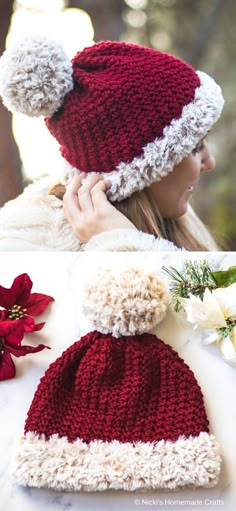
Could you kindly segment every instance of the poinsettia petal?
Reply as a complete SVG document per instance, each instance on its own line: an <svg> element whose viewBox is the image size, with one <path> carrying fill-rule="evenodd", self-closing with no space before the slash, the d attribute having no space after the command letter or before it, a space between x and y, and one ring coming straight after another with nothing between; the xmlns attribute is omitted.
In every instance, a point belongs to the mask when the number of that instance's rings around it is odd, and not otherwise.
<svg viewBox="0 0 236 511"><path fill-rule="evenodd" d="M22 345L16 346L8 344L7 348L11 353L12 354L17 357L24 356L31 353L36 353L41 351L46 348L47 349L51 349L51 348L42 344L35 346Z"/></svg>
<svg viewBox="0 0 236 511"><path fill-rule="evenodd" d="M232 342L229 336L225 337L227 338L223 338L219 339L218 346L223 357L226 361L230 360L234 358L236 354L236 351Z"/></svg>
<svg viewBox="0 0 236 511"><path fill-rule="evenodd" d="M213 343L217 341L219 337L219 333L217 330L211 329L207 329L202 332L202 342L205 346L206 345Z"/></svg>
<svg viewBox="0 0 236 511"><path fill-rule="evenodd" d="M23 338L24 334L24 323L20 320L8 320L0 322L0 334L2 338L4 338L6 342L9 342L15 345L16 344L20 344Z"/></svg>
<svg viewBox="0 0 236 511"><path fill-rule="evenodd" d="M42 329L44 327L45 323L46 322L40 322L42 323L35 324L35 330L33 331L38 331Z"/></svg>
<svg viewBox="0 0 236 511"><path fill-rule="evenodd" d="M0 310L0 321L4 321L7 317L7 311L5 310Z"/></svg>
<svg viewBox="0 0 236 511"><path fill-rule="evenodd" d="M15 278L11 287L11 303L10 307L15 304L22 305L23 307L25 303L28 299L30 295L31 289L33 284L30 278L27 273L25 273L20 275Z"/></svg>
<svg viewBox="0 0 236 511"><path fill-rule="evenodd" d="M225 288L218 288L212 291L223 313L225 318L231 318L236 316L236 283L234 283L229 286Z"/></svg>
<svg viewBox="0 0 236 511"><path fill-rule="evenodd" d="M0 286L0 306L6 308L4 309L9 309L14 303L14 292L12 292L12 289L6 288L2 286Z"/></svg>
<svg viewBox="0 0 236 511"><path fill-rule="evenodd" d="M23 316L25 317L18 321L22 321L24 325L24 331L27 332L34 332L35 330L35 323L34 319L30 316Z"/></svg>
<svg viewBox="0 0 236 511"><path fill-rule="evenodd" d="M4 354L0 354L0 381L3 381L9 379L14 378L16 372L14 363L9 352L4 350Z"/></svg>
<svg viewBox="0 0 236 511"><path fill-rule="evenodd" d="M44 294L38 293L32 293L29 298L25 304L25 308L27 309L27 314L34 316L37 316L43 313L46 308L51 301L55 301L53 300L55 299L50 296Z"/></svg>

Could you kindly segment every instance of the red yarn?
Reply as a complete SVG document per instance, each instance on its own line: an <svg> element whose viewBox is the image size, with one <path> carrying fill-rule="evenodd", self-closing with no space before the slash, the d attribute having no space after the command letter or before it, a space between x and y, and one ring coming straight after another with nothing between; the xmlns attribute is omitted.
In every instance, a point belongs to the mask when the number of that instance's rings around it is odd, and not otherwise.
<svg viewBox="0 0 236 511"><path fill-rule="evenodd" d="M57 434L61 437L66 436L71 443L79 438L87 443L94 440L129 442L154 442L162 440L176 441L181 434L185 437L196 436L203 431L208 432L208 421L204 406L202 393L193 373L173 349L155 336L148 334L117 338L94 331L86 335L70 347L49 367L40 383L28 413L25 429L25 433L31 431L45 435L47 439L53 434Z"/></svg>
<svg viewBox="0 0 236 511"><path fill-rule="evenodd" d="M46 119L47 126L61 146L61 153L72 166L84 172L109 172L115 169L119 163L132 161L134 157L141 155L145 146L156 138L162 136L164 128L170 125L172 120L180 118L184 106L193 101L195 90L200 84L200 80L194 69L189 65L177 58L153 49L141 47L133 44L110 42L101 42L78 53L72 62L73 66L74 89L67 94L62 108L51 117Z"/></svg>

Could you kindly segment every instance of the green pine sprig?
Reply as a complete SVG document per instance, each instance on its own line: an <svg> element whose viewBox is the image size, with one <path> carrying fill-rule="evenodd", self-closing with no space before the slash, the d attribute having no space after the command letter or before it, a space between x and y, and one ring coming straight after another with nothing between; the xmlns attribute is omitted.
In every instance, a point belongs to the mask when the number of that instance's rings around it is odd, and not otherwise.
<svg viewBox="0 0 236 511"><path fill-rule="evenodd" d="M164 266L162 267L162 271L168 275L171 279L170 290L171 301L174 306L175 311L177 312L182 309L181 298L188 298L192 294L201 298L202 298L206 289L207 288L211 290L219 287L216 279L207 261L206 260L198 261L192 261L184 260L182 271L180 271L171 266L168 268Z"/></svg>

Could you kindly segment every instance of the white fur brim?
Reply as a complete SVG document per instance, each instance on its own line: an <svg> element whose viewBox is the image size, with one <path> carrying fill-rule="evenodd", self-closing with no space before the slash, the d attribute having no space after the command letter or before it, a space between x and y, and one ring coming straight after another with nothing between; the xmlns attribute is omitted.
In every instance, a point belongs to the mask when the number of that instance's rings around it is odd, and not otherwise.
<svg viewBox="0 0 236 511"><path fill-rule="evenodd" d="M185 486L211 487L217 484L220 471L221 460L217 444L213 435L203 432L198 437L180 438L175 442L161 440L156 443L122 443L118 441L104 442L98 439L88 444L80 440L69 443L66 437L60 438L56 435L52 435L48 440L30 431L22 440L19 447L13 470L18 483L25 486L40 487L48 487L55 490L76 491L102 491L111 489L132 491L143 489L174 489Z"/></svg>
<svg viewBox="0 0 236 511"><path fill-rule="evenodd" d="M185 249L178 248L171 242L161 238L157 238L153 235L134 229L114 229L110 231L105 231L92 237L84 247L83 251L112 251L132 252L136 251L151 252L159 252L184 251Z"/></svg>
<svg viewBox="0 0 236 511"><path fill-rule="evenodd" d="M174 166L182 161L184 157L188 156L198 143L201 140L205 137L213 125L219 118L223 108L224 102L221 89L212 78L205 73L198 71L198 75L200 79L200 86L196 88L194 100L183 108L181 117L172 121L170 125L165 128L162 138L156 138L152 143L148 143L143 149L143 153L140 157L136 157L130 162L121 162L113 171L105 173L101 173L105 179L109 179L112 185L107 194L110 201L120 201L127 197L131 196L135 191L140 191L168 174L173 170ZM71 180L71 177L79 171L66 162L64 173L64 182L67 183ZM88 175L97 174L91 170Z"/></svg>

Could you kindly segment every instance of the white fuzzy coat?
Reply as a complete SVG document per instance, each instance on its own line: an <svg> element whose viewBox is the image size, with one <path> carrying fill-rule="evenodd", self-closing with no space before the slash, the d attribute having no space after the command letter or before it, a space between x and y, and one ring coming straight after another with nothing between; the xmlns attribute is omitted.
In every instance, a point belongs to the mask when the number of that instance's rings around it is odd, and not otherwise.
<svg viewBox="0 0 236 511"><path fill-rule="evenodd" d="M3 206L0 212L0 251L37 251L41 250L46 251L135 251L168 251L179 250L171 242L156 238L152 235L130 229L118 229L102 233L91 238L87 244L83 244L76 238L70 225L65 218L61 200L52 195L48 195L48 185L41 184L28 186L25 191L15 199L10 201Z"/></svg>

